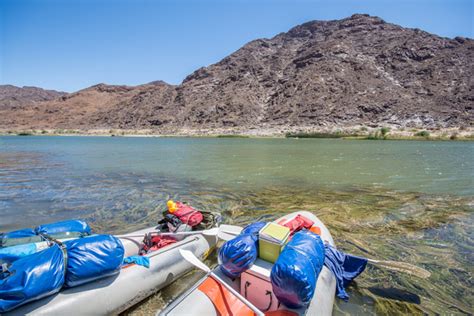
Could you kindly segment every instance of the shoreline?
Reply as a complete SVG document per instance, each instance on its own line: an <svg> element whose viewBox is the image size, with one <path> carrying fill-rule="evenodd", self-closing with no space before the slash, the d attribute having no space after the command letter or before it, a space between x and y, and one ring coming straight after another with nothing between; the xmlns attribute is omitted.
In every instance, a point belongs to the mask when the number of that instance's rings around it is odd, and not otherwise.
<svg viewBox="0 0 474 316"><path fill-rule="evenodd" d="M432 141L474 141L474 128L448 128L438 129L428 128L424 129L420 128L409 128L411 129L384 127L370 128L363 126L354 126L356 127L319 129L309 128L295 128L286 130L274 128L250 129L223 129L219 128L215 129L185 129L167 130L145 129L32 129L0 129L0 136L61 136L66 137L70 136L91 137L152 137L213 138L291 138L299 139L304 138L336 139L349 140L409 140Z"/></svg>

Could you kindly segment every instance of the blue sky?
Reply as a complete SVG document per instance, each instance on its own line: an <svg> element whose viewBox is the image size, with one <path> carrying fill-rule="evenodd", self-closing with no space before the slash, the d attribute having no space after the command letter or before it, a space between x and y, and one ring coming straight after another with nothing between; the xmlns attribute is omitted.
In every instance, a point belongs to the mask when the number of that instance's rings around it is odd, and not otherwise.
<svg viewBox="0 0 474 316"><path fill-rule="evenodd" d="M473 38L473 0L400 0L396 1L378 0L329 0L325 1L293 0L156 0L152 1L138 0L0 0L0 84L29 85L72 92L99 83L135 85L157 80L178 84L190 73L200 67L215 63L251 40L264 37L269 38L298 24L312 20L340 19L356 13L366 13L379 16L387 21L407 27L416 27L442 36L453 37L458 35Z"/></svg>

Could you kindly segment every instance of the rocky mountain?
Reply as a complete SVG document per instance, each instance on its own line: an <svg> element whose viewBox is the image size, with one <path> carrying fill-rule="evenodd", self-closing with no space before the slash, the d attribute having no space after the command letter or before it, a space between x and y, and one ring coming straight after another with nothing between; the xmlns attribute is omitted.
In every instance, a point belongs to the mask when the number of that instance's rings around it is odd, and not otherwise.
<svg viewBox="0 0 474 316"><path fill-rule="evenodd" d="M474 120L474 40L458 37L452 39L444 38L416 29L409 29L388 23L377 17L357 14L345 19L332 21L313 21L295 27L270 39L259 39L251 42L217 63L197 70L176 87L159 81L135 87L99 85L88 88L52 101L38 102L36 106L0 112L0 126L28 128L119 128L130 129L153 128L163 131L186 129L239 129L246 130L263 128L281 130L298 128L309 129L363 125L373 126L388 125L403 127L451 127L470 126Z"/></svg>
<svg viewBox="0 0 474 316"><path fill-rule="evenodd" d="M54 100L66 94L65 92L61 92L53 90L45 90L40 88L24 86L25 87L19 87L11 85L0 85L0 109L16 109L16 107L19 107L37 102Z"/></svg>

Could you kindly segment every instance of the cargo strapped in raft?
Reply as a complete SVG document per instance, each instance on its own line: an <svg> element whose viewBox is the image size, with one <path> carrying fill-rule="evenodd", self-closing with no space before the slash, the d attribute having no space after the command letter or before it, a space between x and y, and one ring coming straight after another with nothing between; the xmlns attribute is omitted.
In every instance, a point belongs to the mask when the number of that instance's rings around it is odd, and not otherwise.
<svg viewBox="0 0 474 316"><path fill-rule="evenodd" d="M0 249L0 313L6 312L31 301L40 299L58 292L64 287L73 287L99 279L107 277L118 273L122 264L124 255L124 247L119 239L110 235L95 235L82 238L77 238L63 242L49 236L70 236L69 231L74 230L77 236L83 236L90 233L90 227L83 221L68 221L39 226L34 231L46 241L38 243L21 244ZM42 244L45 249L39 249L36 244ZM15 232L14 237L26 236ZM12 236L7 233L8 239Z"/></svg>

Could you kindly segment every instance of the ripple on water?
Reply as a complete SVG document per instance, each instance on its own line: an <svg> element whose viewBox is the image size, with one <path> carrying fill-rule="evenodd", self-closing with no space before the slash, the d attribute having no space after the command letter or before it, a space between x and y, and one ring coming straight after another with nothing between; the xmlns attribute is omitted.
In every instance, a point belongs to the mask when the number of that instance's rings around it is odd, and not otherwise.
<svg viewBox="0 0 474 316"><path fill-rule="evenodd" d="M302 209L314 211L329 227L339 248L358 255L380 259L406 262L425 268L433 274L427 281L415 276L387 271L374 267L368 267L367 271L350 288L351 299L349 303L337 300L334 314L412 314L435 313L468 314L471 309L472 295L472 269L473 251L472 226L473 222L471 200L467 198L430 196L417 193L405 193L369 188L353 188L352 190L340 191L317 189L301 191L275 187L263 190L244 193L228 192L222 187L217 190L208 190L190 191L187 196L178 196L206 209L219 210L229 223L243 225L256 220L272 220L289 212ZM152 297L145 304L130 311L131 314L147 313L162 307L167 301L159 301ZM169 301L180 293L178 284L171 289L166 289L160 295L167 292Z"/></svg>
<svg viewBox="0 0 474 316"><path fill-rule="evenodd" d="M339 248L355 254L385 260L403 261L423 267L433 273L429 279L423 280L414 276L395 273L371 267L350 287L351 300L347 303L336 300L335 314L467 314L472 313L474 244L473 215L474 202L472 195L458 196L389 190L382 184L350 186L334 180L335 187L330 189L306 178L290 174L259 175L258 177L272 179L263 186L255 186L247 176L240 179L240 185L235 185L235 176L229 180L234 186L218 184L227 181L227 173L221 172L222 182L196 181L185 173L173 176L168 173L135 171L116 169L73 170L48 156L40 153L17 152L13 153L0 153L0 205L2 218L0 230L8 230L57 220L79 217L87 219L97 232L121 233L149 226L157 221L168 199L184 200L198 208L221 212L228 223L243 225L256 220L271 220L292 211L307 210L315 212L330 229ZM134 314L151 314L177 295L200 276L192 273L127 313ZM327 173L326 166L318 162L314 166ZM210 258L209 264L215 264L215 259ZM362 172L374 175L365 168Z"/></svg>

